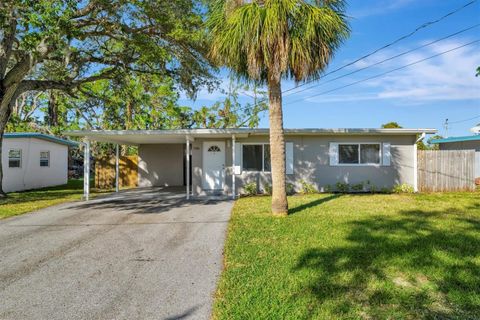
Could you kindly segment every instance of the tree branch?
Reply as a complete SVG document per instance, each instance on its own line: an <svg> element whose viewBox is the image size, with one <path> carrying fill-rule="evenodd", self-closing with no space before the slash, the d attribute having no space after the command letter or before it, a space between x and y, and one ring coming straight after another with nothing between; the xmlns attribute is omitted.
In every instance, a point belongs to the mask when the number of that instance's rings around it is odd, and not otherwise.
<svg viewBox="0 0 480 320"><path fill-rule="evenodd" d="M0 44L0 79L3 79L7 68L10 57L11 57L13 45L14 43L17 24L16 20L12 16L10 20L10 25L8 29L5 33L2 41Z"/></svg>
<svg viewBox="0 0 480 320"><path fill-rule="evenodd" d="M17 90L19 94L23 93L27 91L43 91L51 89L63 90L70 94L72 90L83 84L99 80L108 79L112 78L115 74L115 69L109 69L105 70L99 74L90 76L82 79L76 80L57 81L55 80L25 80L21 82Z"/></svg>

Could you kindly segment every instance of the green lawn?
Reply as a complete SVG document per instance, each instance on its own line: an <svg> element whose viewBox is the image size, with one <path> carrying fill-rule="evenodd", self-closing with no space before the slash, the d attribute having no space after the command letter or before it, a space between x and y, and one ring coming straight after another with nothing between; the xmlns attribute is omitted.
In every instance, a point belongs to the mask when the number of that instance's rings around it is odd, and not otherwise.
<svg viewBox="0 0 480 320"><path fill-rule="evenodd" d="M33 211L50 206L70 201L79 200L83 197L83 180L69 180L67 185L53 187L20 192L9 193L7 199L0 199L0 219ZM91 190L91 196L93 197L99 192L95 190Z"/></svg>
<svg viewBox="0 0 480 320"><path fill-rule="evenodd" d="M229 227L225 250L225 267L217 290L214 311L214 319L480 319L480 193L475 193L453 194L398 195L318 195L296 196L288 198L293 213L284 219L268 215L270 197L243 198L236 202Z"/></svg>

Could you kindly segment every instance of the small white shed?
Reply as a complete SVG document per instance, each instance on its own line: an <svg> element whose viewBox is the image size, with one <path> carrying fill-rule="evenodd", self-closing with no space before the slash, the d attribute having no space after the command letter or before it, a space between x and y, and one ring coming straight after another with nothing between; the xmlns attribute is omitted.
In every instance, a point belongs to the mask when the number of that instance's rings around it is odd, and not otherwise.
<svg viewBox="0 0 480 320"><path fill-rule="evenodd" d="M66 184L68 177L68 155L69 147L75 147L79 145L76 142L59 138L54 136L38 133L5 133L2 148L2 160L3 178L2 187L5 192L19 191Z"/></svg>

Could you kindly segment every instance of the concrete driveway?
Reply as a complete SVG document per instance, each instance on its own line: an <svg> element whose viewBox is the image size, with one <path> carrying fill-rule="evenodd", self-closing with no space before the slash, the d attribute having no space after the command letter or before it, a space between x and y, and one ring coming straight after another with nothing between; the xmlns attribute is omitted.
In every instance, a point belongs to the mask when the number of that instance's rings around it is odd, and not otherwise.
<svg viewBox="0 0 480 320"><path fill-rule="evenodd" d="M222 265L222 255L224 239L232 205L232 201L185 201L183 194L156 189L143 190L137 189L94 201L65 204L25 215L0 221L0 319L209 319L213 295Z"/></svg>

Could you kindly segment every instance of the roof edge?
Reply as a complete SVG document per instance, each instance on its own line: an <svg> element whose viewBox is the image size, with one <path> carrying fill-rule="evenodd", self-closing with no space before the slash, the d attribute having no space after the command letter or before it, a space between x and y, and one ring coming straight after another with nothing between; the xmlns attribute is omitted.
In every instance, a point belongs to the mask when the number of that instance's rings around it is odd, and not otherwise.
<svg viewBox="0 0 480 320"><path fill-rule="evenodd" d="M474 135L470 136L464 136L452 137L440 139L431 140L430 143L433 144L446 143L459 142L476 141L480 141L480 135Z"/></svg>
<svg viewBox="0 0 480 320"><path fill-rule="evenodd" d="M269 134L269 128L259 128L255 129L241 128L236 129L180 129L158 130L77 130L64 132L65 135L72 136L84 136L107 135L129 135L134 134L157 135L177 135L181 134L190 135L200 134L198 135L219 134ZM285 134L302 134L306 135L311 134L399 134L397 135L406 134L419 134L423 133L430 134L438 133L436 129L426 128L415 129L403 128L394 128L390 129L376 128L344 128L330 129L312 128L290 129L285 129Z"/></svg>
<svg viewBox="0 0 480 320"><path fill-rule="evenodd" d="M60 138L55 136L36 132L16 132L12 133L4 133L4 138L35 138L40 139L51 142L69 146L73 147L77 147L79 144L78 142Z"/></svg>

